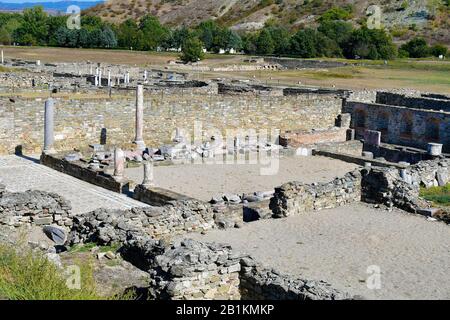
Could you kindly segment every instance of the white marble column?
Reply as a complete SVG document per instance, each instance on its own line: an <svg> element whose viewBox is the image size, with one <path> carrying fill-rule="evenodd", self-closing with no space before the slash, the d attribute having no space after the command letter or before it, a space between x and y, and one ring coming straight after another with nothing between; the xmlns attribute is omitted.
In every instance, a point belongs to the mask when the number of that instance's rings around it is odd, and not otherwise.
<svg viewBox="0 0 450 320"><path fill-rule="evenodd" d="M50 98L45 101L44 124L44 153L46 153L50 154L55 152L53 145L54 143L54 102L52 98Z"/></svg>
<svg viewBox="0 0 450 320"><path fill-rule="evenodd" d="M144 98L143 85L137 85L136 92L136 113L135 122L135 140L134 142L139 150L144 150L146 146L145 147L145 143L143 139L143 125L144 119L143 121L144 113Z"/></svg>
<svg viewBox="0 0 450 320"><path fill-rule="evenodd" d="M98 79L98 86L101 87L102 85L102 70L99 70Z"/></svg>
<svg viewBox="0 0 450 320"><path fill-rule="evenodd" d="M120 148L116 147L114 150L114 174L113 172L114 177L119 178L123 178L124 174L125 164L125 156L123 150Z"/></svg>
<svg viewBox="0 0 450 320"><path fill-rule="evenodd" d="M151 158L149 161L145 161L144 164L144 178L142 184L143 186L148 187L154 186L154 182L153 167L153 161Z"/></svg>
<svg viewBox="0 0 450 320"><path fill-rule="evenodd" d="M111 72L112 71L108 70L108 87L111 87Z"/></svg>

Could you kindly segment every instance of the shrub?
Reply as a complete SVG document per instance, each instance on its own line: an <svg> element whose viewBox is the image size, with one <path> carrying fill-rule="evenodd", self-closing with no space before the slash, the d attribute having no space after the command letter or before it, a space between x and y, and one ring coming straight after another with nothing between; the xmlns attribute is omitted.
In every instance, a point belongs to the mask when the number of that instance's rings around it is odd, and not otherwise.
<svg viewBox="0 0 450 320"><path fill-rule="evenodd" d="M407 52L409 57L414 58L419 58L426 57L430 55L430 49L424 39L419 37L417 37L402 45L400 48L400 50Z"/></svg>
<svg viewBox="0 0 450 320"><path fill-rule="evenodd" d="M447 57L448 49L446 46L439 44L435 44L437 45L432 46L430 51L433 56L438 57L441 55L445 57L446 55Z"/></svg>

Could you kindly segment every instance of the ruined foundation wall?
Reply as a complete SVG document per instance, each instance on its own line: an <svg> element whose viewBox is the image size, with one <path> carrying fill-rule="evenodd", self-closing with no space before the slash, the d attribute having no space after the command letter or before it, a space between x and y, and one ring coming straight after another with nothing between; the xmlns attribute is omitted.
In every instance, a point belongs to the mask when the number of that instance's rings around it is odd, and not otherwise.
<svg viewBox="0 0 450 320"><path fill-rule="evenodd" d="M70 213L71 207L70 203L62 197L54 193L50 193L42 191L30 190L23 192L9 192L5 190L4 186L0 184L0 225L5 225L13 227L19 227L25 225L43 225L56 224L62 226L71 226L72 220Z"/></svg>
<svg viewBox="0 0 450 320"><path fill-rule="evenodd" d="M341 103L340 98L321 97L312 95L302 96L279 97L212 95L167 95L159 92L158 94L145 94L144 109L144 139L149 146L156 146L169 142L176 127L184 128L192 135L195 121L202 121L203 130L214 127L220 130L241 128L270 129L276 128L281 130L296 129L310 130L314 128L327 128L333 126L336 116L340 113ZM131 96L126 100L71 100L55 99L55 149L66 150L99 142L102 127L107 129L107 143L112 144L130 143L134 138L135 98ZM41 151L43 140L44 112L44 101L40 99L17 99L14 103L3 97L0 101L2 106L0 113L0 154L13 153L16 146L22 145L24 152L37 153Z"/></svg>
<svg viewBox="0 0 450 320"><path fill-rule="evenodd" d="M335 178L332 182L324 183L305 184L298 182L289 182L275 189L274 197L271 199L270 206L276 218L286 217L292 215L299 214L310 211L332 208L344 205L350 203L360 201L361 197L361 174L359 170L355 170L346 174L343 178Z"/></svg>

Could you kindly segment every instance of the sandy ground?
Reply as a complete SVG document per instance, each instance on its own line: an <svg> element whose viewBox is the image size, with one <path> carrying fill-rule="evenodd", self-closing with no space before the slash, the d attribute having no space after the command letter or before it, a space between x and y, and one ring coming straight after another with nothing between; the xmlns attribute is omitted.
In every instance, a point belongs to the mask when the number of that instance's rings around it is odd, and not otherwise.
<svg viewBox="0 0 450 320"><path fill-rule="evenodd" d="M220 195L224 193L234 193L239 194L273 190L273 188L289 181L300 181L306 183L331 181L336 176L341 176L357 167L356 165L324 157L316 156L312 157L287 157L279 159L278 172L274 175L261 175L260 168L268 168L268 165L256 164L196 164L165 166L154 166L154 179L157 186L164 188L202 200L209 201L213 195ZM143 168L126 168L126 176L138 183L143 181Z"/></svg>
<svg viewBox="0 0 450 320"><path fill-rule="evenodd" d="M251 222L240 229L216 230L203 235L198 234L189 236L204 241L214 241L229 244L239 251L249 253L265 265L285 273L295 275L309 279L319 279L327 281L337 288L372 299L450 299L450 278L448 274L450 262L450 226L440 222L427 221L423 216L412 215L399 211L389 212L359 203L350 206L299 215L282 219ZM371 274L367 274L367 268L374 265L379 267L381 272L381 289L368 289L366 281Z"/></svg>

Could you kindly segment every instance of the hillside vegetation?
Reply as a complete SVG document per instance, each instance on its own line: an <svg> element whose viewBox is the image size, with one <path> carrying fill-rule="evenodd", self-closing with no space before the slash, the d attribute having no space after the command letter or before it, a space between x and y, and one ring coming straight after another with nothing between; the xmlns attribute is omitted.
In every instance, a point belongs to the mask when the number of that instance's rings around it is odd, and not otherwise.
<svg viewBox="0 0 450 320"><path fill-rule="evenodd" d="M230 27L234 30L244 30L248 31L261 29L267 22L279 24L294 31L306 27L315 27L321 15L334 6L351 8L351 15L346 18L356 26L364 24L367 18L367 8L373 4L379 6L382 11L381 20L382 24L394 37L396 41L402 42L415 36L423 36L429 43L441 43L450 44L450 12L448 0L376 0L369 1L335 0L110 0L104 3L86 10L85 14L98 16L106 21L115 23L122 22L129 18L138 19L148 14L157 16L163 24L174 27L185 26L193 27L203 21L212 19L225 26Z"/></svg>

